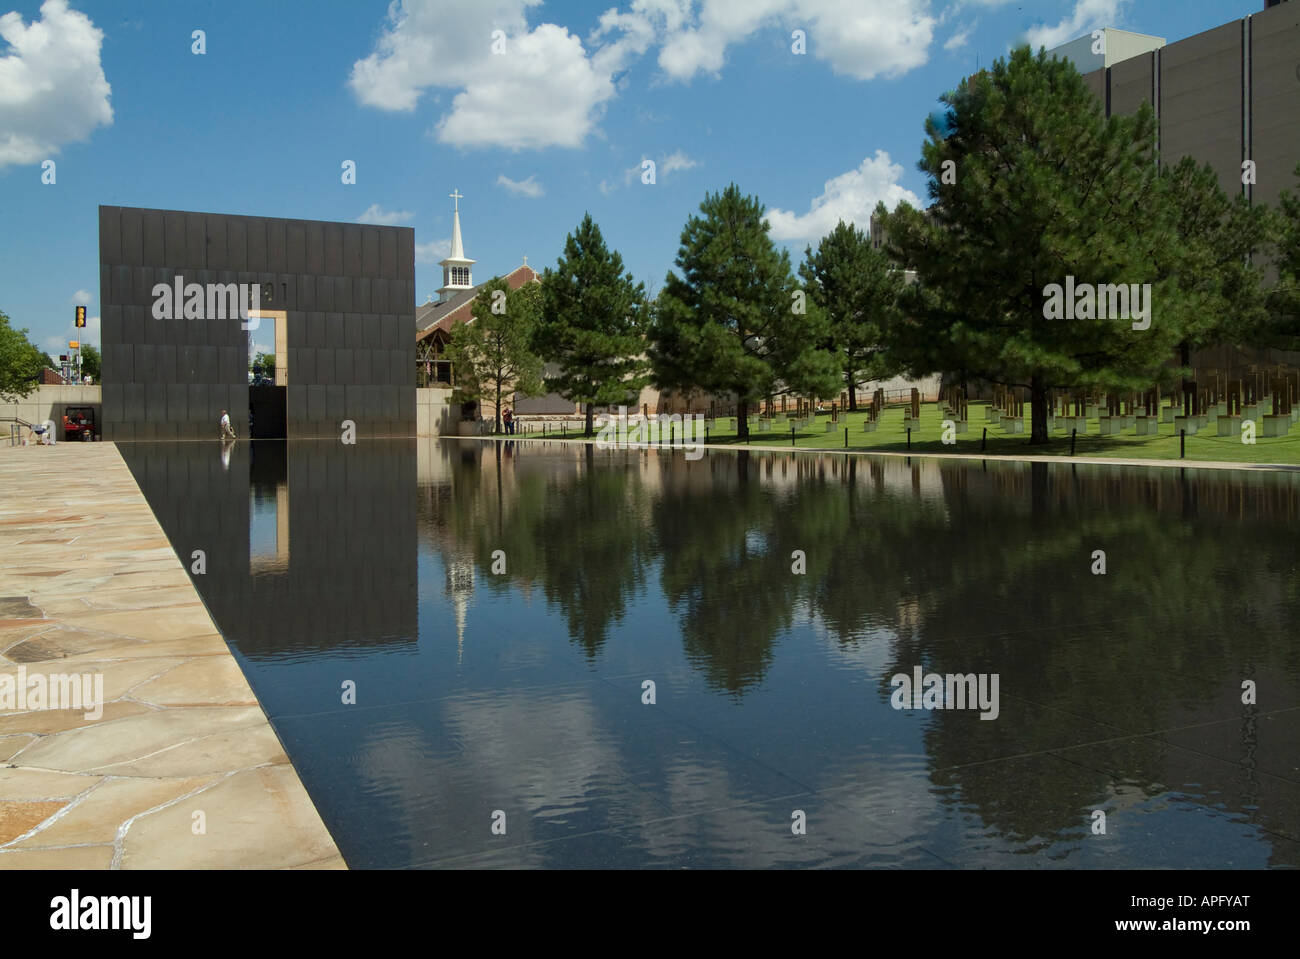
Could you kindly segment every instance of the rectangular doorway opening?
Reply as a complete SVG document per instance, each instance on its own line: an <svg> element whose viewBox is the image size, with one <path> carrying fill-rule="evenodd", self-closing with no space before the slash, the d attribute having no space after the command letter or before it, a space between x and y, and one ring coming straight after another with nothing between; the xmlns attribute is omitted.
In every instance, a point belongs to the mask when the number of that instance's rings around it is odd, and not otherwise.
<svg viewBox="0 0 1300 959"><path fill-rule="evenodd" d="M249 436L254 439L287 439L287 390L289 373L287 365L287 321L285 311L249 310L247 325L249 365Z"/></svg>

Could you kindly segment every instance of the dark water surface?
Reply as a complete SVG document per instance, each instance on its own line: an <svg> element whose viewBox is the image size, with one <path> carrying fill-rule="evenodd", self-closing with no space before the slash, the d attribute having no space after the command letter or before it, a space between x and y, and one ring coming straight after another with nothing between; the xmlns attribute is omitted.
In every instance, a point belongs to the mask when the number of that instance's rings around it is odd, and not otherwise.
<svg viewBox="0 0 1300 959"><path fill-rule="evenodd" d="M218 444L123 444L120 448L186 568L194 549L206 551L207 574L192 576L350 867L1260 867L1300 865L1300 474L717 452L691 463L680 453L603 451L560 444L421 440L343 444L241 440L223 455ZM985 720L978 709L894 709L892 675L997 674L997 718ZM1093 575L1095 550L1105 551L1106 575ZM654 681L655 704L643 704L644 681ZM1257 705L1242 704L1247 681ZM807 834L792 832L801 810Z"/></svg>

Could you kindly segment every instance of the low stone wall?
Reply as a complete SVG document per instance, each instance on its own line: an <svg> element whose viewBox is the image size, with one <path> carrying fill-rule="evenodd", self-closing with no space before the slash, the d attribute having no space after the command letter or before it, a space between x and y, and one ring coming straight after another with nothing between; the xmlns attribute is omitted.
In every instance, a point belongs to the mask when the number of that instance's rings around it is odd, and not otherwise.
<svg viewBox="0 0 1300 959"><path fill-rule="evenodd" d="M96 434L102 425L101 387L97 385L41 385L24 398L15 403L0 403L0 439L7 441L11 419L16 418L32 424L41 424L49 420L60 426L65 407L72 406L91 406L95 411Z"/></svg>
<svg viewBox="0 0 1300 959"><path fill-rule="evenodd" d="M418 436L426 436L455 435L457 421L459 417L459 406L449 402L453 391L448 388L416 388L416 423Z"/></svg>

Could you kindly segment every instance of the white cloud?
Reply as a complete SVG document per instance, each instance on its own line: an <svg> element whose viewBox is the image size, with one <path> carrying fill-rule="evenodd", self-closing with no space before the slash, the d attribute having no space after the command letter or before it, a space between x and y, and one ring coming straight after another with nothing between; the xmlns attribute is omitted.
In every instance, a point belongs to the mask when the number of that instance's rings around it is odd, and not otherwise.
<svg viewBox="0 0 1300 959"><path fill-rule="evenodd" d="M1027 32L1026 41L1036 51L1040 46L1051 49L1101 27L1114 26L1117 21L1120 8L1126 0L1077 0L1072 14L1054 26L1038 25Z"/></svg>
<svg viewBox="0 0 1300 959"><path fill-rule="evenodd" d="M103 34L84 13L69 10L66 0L45 0L40 9L40 19L27 26L19 12L9 12L0 17L0 38L8 43L8 51L0 61L0 166L35 163L59 153L64 144L85 141L96 127L112 124L113 112L109 102L111 87L105 78L100 57Z"/></svg>
<svg viewBox="0 0 1300 959"><path fill-rule="evenodd" d="M377 204L371 204L357 219L358 223L378 225L395 225L409 222L415 215L410 211L386 211Z"/></svg>
<svg viewBox="0 0 1300 959"><path fill-rule="evenodd" d="M450 254L450 238L437 240L421 244L415 244L415 259L417 263L428 264L435 264Z"/></svg>
<svg viewBox="0 0 1300 959"><path fill-rule="evenodd" d="M657 65L671 81L688 82L698 73L717 74L725 63L728 47L745 41L761 30L802 28L807 35L808 49L813 56L829 63L834 73L862 80L900 75L926 62L936 20L927 0L705 0L694 11L686 0L634 0L627 13L607 12L593 36L594 40L618 32L623 35L613 44L623 56L638 55L650 46L650 36L661 45Z"/></svg>
<svg viewBox="0 0 1300 959"><path fill-rule="evenodd" d="M679 149L672 154L662 159L658 165L657 172L658 176L666 176L678 170L689 169L697 166L697 161L692 159Z"/></svg>
<svg viewBox="0 0 1300 959"><path fill-rule="evenodd" d="M968 42L973 29L972 27L964 27L952 35L943 45L944 51L952 51L957 50L965 46Z"/></svg>
<svg viewBox="0 0 1300 959"><path fill-rule="evenodd" d="M589 39L594 44L607 36L621 34L619 38L605 44L594 54L593 59L600 69L615 73L632 58L642 55L657 41L659 34L656 24L671 22L675 30L683 22L685 15L672 1L656 3L651 0L635 0L629 13L610 8L600 17L598 26ZM655 6L663 9L657 14L654 10Z"/></svg>
<svg viewBox="0 0 1300 959"><path fill-rule="evenodd" d="M586 46L565 27L546 22L529 28L526 13L542 0L485 0L471 4L452 0L394 0L372 53L353 64L349 84L361 104L391 111L413 111L426 91L436 88L457 91L432 131L440 141L461 147L502 147L515 150L581 146L595 126L632 60L658 46L658 66L667 79L687 83L700 73L716 74L724 67L728 47L749 40L761 31L784 31L783 43L795 27L806 31L809 52L840 75L862 80L898 76L925 63L938 19L930 13L930 0L669 0L632 0L627 9L611 8L602 15ZM494 53L493 31L504 32L504 52Z"/></svg>
<svg viewBox="0 0 1300 959"><path fill-rule="evenodd" d="M697 161L688 156L680 148L670 154L660 154L658 159L654 160L655 178L656 182L680 170L690 169L699 165ZM644 163L651 158L643 155L642 160L635 165L623 170L621 186L629 186L639 181L645 172ZM602 179L597 187L603 194L608 195L618 189L620 184L615 180Z"/></svg>
<svg viewBox="0 0 1300 959"><path fill-rule="evenodd" d="M84 289L80 289L74 293L69 302L75 305L87 305L90 301L94 299L94 295L90 292Z"/></svg>
<svg viewBox="0 0 1300 959"><path fill-rule="evenodd" d="M887 209L892 209L903 199L916 207L924 207L920 198L897 183L904 169L892 161L885 151L877 150L874 157L865 158L859 167L826 181L822 194L812 200L809 211L802 215L775 208L767 212L773 238L780 240L803 239L815 240L830 232L840 220L855 224L864 231L868 229L871 214L878 202L884 202Z"/></svg>
<svg viewBox="0 0 1300 959"><path fill-rule="evenodd" d="M98 345L100 341L101 319L99 315L87 316L87 326L83 328L78 328L71 322L63 333L45 337L41 342L42 349L53 357L57 363L58 356L68 352L68 341L76 340L84 344Z"/></svg>
<svg viewBox="0 0 1300 959"><path fill-rule="evenodd" d="M495 183L514 195L532 198L539 198L545 194L544 188L536 179L536 175L534 174L521 181L515 181L500 173Z"/></svg>
<svg viewBox="0 0 1300 959"><path fill-rule="evenodd" d="M434 130L439 141L462 147L503 147L511 149L539 149L552 146L579 147L594 127L604 103L616 93L608 70L596 67L578 38L559 26L543 23L529 30L524 11L541 0L490 0L466 4L452 0L397 0L389 7L388 24L370 55L354 64L349 84L362 104L387 110L413 111L425 89L438 88L459 90ZM500 29L506 35L504 53L493 53L493 32Z"/></svg>

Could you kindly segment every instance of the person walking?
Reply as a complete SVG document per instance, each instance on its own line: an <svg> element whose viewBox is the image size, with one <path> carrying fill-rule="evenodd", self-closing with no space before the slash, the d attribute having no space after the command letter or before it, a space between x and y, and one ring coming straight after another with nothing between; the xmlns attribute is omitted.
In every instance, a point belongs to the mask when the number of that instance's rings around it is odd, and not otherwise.
<svg viewBox="0 0 1300 959"><path fill-rule="evenodd" d="M235 439L235 434L231 425L230 419L227 411L223 409L221 412L220 425L220 438L225 439Z"/></svg>

